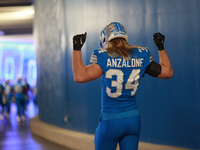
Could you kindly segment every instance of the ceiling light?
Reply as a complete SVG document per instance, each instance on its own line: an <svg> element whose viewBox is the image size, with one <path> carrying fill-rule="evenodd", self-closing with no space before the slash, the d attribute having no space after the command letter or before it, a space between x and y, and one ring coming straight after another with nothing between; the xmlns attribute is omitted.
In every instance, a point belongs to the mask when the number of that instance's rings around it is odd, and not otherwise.
<svg viewBox="0 0 200 150"><path fill-rule="evenodd" d="M32 9L29 10L19 11L12 14L11 16L15 18L17 17L18 18L22 18L28 16L32 16L34 14L34 10L30 10Z"/></svg>
<svg viewBox="0 0 200 150"><path fill-rule="evenodd" d="M35 12L33 7L21 7L21 10L9 11L8 12L4 11L3 13L3 10L0 14L0 20L19 20L28 19L32 18Z"/></svg>

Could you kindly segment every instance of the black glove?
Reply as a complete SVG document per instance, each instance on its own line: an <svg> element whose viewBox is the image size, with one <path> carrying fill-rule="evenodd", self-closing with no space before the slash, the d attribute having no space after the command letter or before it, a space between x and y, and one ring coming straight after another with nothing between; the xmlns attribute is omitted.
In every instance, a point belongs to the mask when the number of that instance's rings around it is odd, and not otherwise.
<svg viewBox="0 0 200 150"><path fill-rule="evenodd" d="M85 31L85 34L78 34L73 37L73 50L77 51L81 51L81 49L83 45L85 42L87 33Z"/></svg>
<svg viewBox="0 0 200 150"><path fill-rule="evenodd" d="M164 50L164 46L165 36L158 32L159 33L154 33L153 36L154 38L153 39L155 43L158 48L158 50Z"/></svg>

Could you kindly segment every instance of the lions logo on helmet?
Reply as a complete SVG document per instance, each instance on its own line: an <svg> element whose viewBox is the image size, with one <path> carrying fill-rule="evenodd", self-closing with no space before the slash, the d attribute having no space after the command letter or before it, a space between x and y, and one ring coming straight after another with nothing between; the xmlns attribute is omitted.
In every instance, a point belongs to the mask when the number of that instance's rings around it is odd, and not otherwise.
<svg viewBox="0 0 200 150"><path fill-rule="evenodd" d="M126 40L127 41L128 41L128 37L125 29L123 25L117 22L112 22L107 25L106 26L101 32L100 39L100 46L103 48L107 47L109 41L116 38L122 38Z"/></svg>

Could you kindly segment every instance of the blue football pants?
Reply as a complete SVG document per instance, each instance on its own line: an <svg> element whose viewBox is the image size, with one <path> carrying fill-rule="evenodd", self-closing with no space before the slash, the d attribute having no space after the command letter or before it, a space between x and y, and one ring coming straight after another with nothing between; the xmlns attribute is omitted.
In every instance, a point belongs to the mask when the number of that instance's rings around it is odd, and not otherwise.
<svg viewBox="0 0 200 150"><path fill-rule="evenodd" d="M140 129L141 123L140 116L134 116L132 117L120 119L116 119L104 121L100 118L99 124L96 130L95 135L95 150L116 150L117 146L117 145L119 142L120 150L138 150L138 148Z"/></svg>
<svg viewBox="0 0 200 150"><path fill-rule="evenodd" d="M16 98L17 112L17 114L18 116L25 115L25 107L26 109L25 105L26 103L24 102L26 102L24 98Z"/></svg>

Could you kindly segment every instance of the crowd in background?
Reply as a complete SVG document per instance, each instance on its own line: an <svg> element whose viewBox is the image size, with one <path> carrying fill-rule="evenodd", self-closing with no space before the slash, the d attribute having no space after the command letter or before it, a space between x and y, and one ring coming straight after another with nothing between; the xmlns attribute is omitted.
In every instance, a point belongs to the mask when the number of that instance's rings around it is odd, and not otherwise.
<svg viewBox="0 0 200 150"><path fill-rule="evenodd" d="M27 79L18 78L18 82L12 85L11 85L9 80L8 80L5 82L0 83L0 120L4 120L5 117L9 119L11 111L11 104L14 103L16 104L17 112L17 120L18 122L26 120L26 116L25 112L30 99L32 99L35 105L37 105L37 91L36 87L31 87L26 80Z"/></svg>

